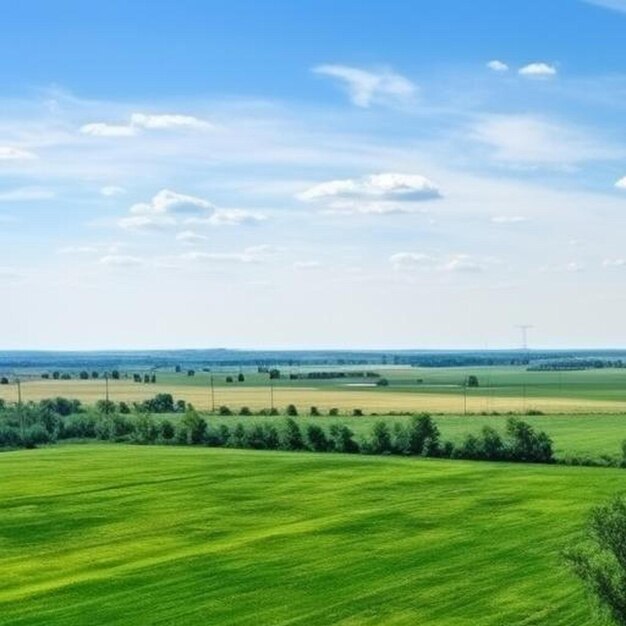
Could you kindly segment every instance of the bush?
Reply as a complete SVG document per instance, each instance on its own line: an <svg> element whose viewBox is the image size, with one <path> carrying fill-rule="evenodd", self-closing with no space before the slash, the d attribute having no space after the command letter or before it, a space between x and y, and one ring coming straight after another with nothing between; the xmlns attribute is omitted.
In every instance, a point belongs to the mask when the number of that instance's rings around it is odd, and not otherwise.
<svg viewBox="0 0 626 626"><path fill-rule="evenodd" d="M239 412L239 415L244 416L250 416L253 414L252 413L249 407L245 406L241 408Z"/></svg>
<svg viewBox="0 0 626 626"><path fill-rule="evenodd" d="M190 445L203 443L204 438L207 428L207 422L193 409L187 409L185 415L181 418L179 426L177 430L177 439L182 443L186 443Z"/></svg>
<svg viewBox="0 0 626 626"><path fill-rule="evenodd" d="M218 414L222 416L228 416L232 415L232 412L228 406L223 405L221 406L220 406L218 410Z"/></svg>
<svg viewBox="0 0 626 626"><path fill-rule="evenodd" d="M345 425L337 424L330 425L329 432L330 438L332 445L332 449L337 452L346 453L357 453L361 450L358 444L354 439L354 434L352 430Z"/></svg>
<svg viewBox="0 0 626 626"><path fill-rule="evenodd" d="M287 416L297 416L298 412L296 406L292 404L288 404L286 411Z"/></svg>
<svg viewBox="0 0 626 626"><path fill-rule="evenodd" d="M553 456L552 441L545 432L536 432L531 425L521 420L514 418L508 418L506 429L507 434L510 439L509 450L510 459L516 461L545 463L549 463L553 462Z"/></svg>
<svg viewBox="0 0 626 626"><path fill-rule="evenodd" d="M392 452L392 441L390 429L386 422L382 421L379 421L374 424L369 442L368 443L368 451L374 454L388 454Z"/></svg>
<svg viewBox="0 0 626 626"><path fill-rule="evenodd" d="M315 406L313 406L311 407L309 412L311 416L320 416L320 413L317 407Z"/></svg>
<svg viewBox="0 0 626 626"><path fill-rule="evenodd" d="M385 378L381 378L376 382L376 386L385 387L389 386L389 381Z"/></svg>
<svg viewBox="0 0 626 626"><path fill-rule="evenodd" d="M353 417L354 416L360 417L363 416L363 412L361 409L355 408L352 413Z"/></svg>
<svg viewBox="0 0 626 626"><path fill-rule="evenodd" d="M330 448L330 443L322 427L315 424L310 424L307 426L306 433L307 447L313 451L318 452L327 452Z"/></svg>
<svg viewBox="0 0 626 626"><path fill-rule="evenodd" d="M439 442L440 433L435 423L429 414L424 413L417 416L413 416L409 423L407 430L407 435L408 443L407 454L420 455L424 453L426 440L429 440L429 446L432 452L433 446Z"/></svg>
<svg viewBox="0 0 626 626"><path fill-rule="evenodd" d="M335 417L339 415L339 410L336 408L331 408L328 413L329 416Z"/></svg>
<svg viewBox="0 0 626 626"><path fill-rule="evenodd" d="M304 443L300 428L297 422L291 418L287 418L283 427L280 432L280 448L284 450L288 450L292 451L305 449Z"/></svg>

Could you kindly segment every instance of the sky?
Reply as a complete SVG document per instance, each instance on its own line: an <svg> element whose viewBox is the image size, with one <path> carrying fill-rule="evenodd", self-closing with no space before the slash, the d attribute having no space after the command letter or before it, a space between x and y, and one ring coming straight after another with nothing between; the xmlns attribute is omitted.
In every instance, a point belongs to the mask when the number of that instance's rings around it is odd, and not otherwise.
<svg viewBox="0 0 626 626"><path fill-rule="evenodd" d="M0 255L0 349L266 348L519 348L521 324L530 324L530 347L626 347L626 0L411 0L247 0L107 1L24 0L3 5L0 27Z"/></svg>

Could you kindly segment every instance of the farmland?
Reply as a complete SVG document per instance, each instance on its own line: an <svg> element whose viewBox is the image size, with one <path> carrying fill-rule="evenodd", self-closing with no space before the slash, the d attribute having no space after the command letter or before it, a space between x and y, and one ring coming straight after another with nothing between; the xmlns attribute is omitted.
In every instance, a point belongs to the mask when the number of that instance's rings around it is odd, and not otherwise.
<svg viewBox="0 0 626 626"><path fill-rule="evenodd" d="M164 391L192 403L198 408L205 410L213 406L226 405L235 409L245 406L257 410L275 405L280 408L292 404L304 409L314 405L325 410L335 407L347 413L357 407L369 413L430 411L436 413L525 412L532 409L554 414L593 413L626 413L626 369L606 369L560 372L531 372L522 367L426 368L388 367L378 366L374 371L390 383L384 387L360 378L313 380L303 378L289 379L294 374L301 376L312 368L285 368L282 378L270 381L267 374L260 374L254 369L221 369L211 373L198 372L193 376L171 371L156 372L156 384L135 383L125 378L109 381L110 398L115 401L134 402ZM105 396L105 384L103 378L86 380L44 380L31 373L23 376L22 391L24 400L37 400L58 395L76 398L90 405ZM0 385L0 398L15 402L17 396L16 385ZM471 374L477 377L480 386L474 388L465 387L464 383ZM244 382L237 382L238 373L244 373ZM227 383L229 377L235 382Z"/></svg>
<svg viewBox="0 0 626 626"><path fill-rule="evenodd" d="M0 583L0 622L8 624L144 623L227 624L475 624L596 625L578 582L564 569L559 552L577 530L589 506L624 487L623 470L292 453L113 445L76 445L1 454L0 532L3 554L3 577Z"/></svg>

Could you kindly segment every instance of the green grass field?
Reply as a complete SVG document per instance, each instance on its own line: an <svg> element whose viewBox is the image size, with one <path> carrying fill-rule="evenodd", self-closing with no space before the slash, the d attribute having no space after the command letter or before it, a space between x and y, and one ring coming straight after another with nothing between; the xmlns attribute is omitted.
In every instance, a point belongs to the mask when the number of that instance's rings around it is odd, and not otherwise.
<svg viewBox="0 0 626 626"><path fill-rule="evenodd" d="M0 585L0 624L281 624L540 625L597 625L577 581L564 569L559 553L579 527L589 506L624 488L626 474L619 470L353 456L113 445L70 445L0 454L0 541L3 563Z"/></svg>

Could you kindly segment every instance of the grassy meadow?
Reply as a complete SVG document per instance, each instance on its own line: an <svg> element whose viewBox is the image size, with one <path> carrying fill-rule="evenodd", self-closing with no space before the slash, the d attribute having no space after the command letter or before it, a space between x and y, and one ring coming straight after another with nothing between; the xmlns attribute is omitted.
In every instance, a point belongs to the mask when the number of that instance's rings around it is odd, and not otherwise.
<svg viewBox="0 0 626 626"><path fill-rule="evenodd" d="M624 470L300 453L262 452L213 449L89 444L0 453L0 536L4 571L0 584L0 623L5 624L290 624L551 625L596 625L580 585L562 565L560 552L579 527L589 506L625 487Z"/></svg>

